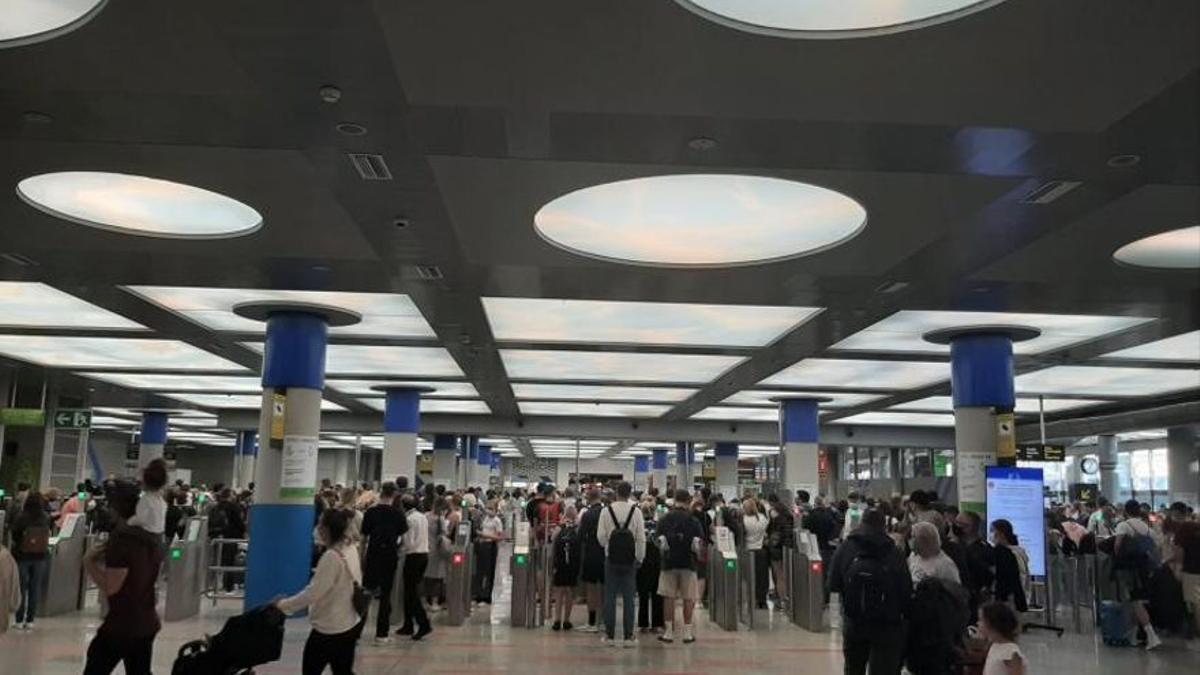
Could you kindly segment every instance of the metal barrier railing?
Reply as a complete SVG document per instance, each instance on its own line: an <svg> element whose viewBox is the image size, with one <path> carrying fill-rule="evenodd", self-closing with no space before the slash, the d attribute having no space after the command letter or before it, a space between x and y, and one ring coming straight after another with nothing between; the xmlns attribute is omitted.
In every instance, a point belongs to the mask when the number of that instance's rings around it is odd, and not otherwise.
<svg viewBox="0 0 1200 675"><path fill-rule="evenodd" d="M246 569L244 562L240 565L226 565L222 564L224 550L230 546L235 547L233 557L236 562L242 546L248 545L248 539L218 538L209 539L209 545L206 569L206 577L202 592L213 601L211 605L215 606L218 600L224 598L244 598L244 577ZM224 590L226 585L226 578L227 574L241 574L243 586L241 591L236 590L236 586L230 590Z"/></svg>

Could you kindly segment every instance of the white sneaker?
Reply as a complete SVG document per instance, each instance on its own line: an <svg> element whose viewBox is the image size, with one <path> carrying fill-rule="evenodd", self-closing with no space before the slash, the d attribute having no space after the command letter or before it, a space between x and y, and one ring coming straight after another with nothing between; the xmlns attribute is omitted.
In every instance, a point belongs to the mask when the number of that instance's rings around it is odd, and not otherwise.
<svg viewBox="0 0 1200 675"><path fill-rule="evenodd" d="M1155 649L1163 644L1157 634L1152 632L1148 635L1145 650L1148 651Z"/></svg>
<svg viewBox="0 0 1200 675"><path fill-rule="evenodd" d="M665 643L672 643L674 640L673 629L666 629L662 634L658 636L658 640Z"/></svg>
<svg viewBox="0 0 1200 675"><path fill-rule="evenodd" d="M393 643L394 639L388 635L384 637L374 637L374 645L388 645Z"/></svg>
<svg viewBox="0 0 1200 675"><path fill-rule="evenodd" d="M684 629L684 635L683 642L686 644L694 643L696 640L694 630L694 626L689 624L685 624Z"/></svg>
<svg viewBox="0 0 1200 675"><path fill-rule="evenodd" d="M574 628L575 631L585 633L595 633L599 632L599 628L595 625L587 624L583 624Z"/></svg>
<svg viewBox="0 0 1200 675"><path fill-rule="evenodd" d="M609 647L617 647L620 641L615 639L611 639L604 635L601 640L602 644Z"/></svg>
<svg viewBox="0 0 1200 675"><path fill-rule="evenodd" d="M620 641L620 647L627 649L634 648L637 646L638 642L635 638L631 638Z"/></svg>

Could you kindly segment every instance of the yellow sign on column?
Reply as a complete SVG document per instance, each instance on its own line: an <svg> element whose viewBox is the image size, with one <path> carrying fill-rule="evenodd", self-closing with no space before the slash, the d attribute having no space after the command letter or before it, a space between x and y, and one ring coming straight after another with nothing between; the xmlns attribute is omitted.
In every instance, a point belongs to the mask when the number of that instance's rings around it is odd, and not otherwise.
<svg viewBox="0 0 1200 675"><path fill-rule="evenodd" d="M997 462L1002 465L1015 465L1016 454L1015 416L1011 413L1001 413L996 415L996 454Z"/></svg>
<svg viewBox="0 0 1200 675"><path fill-rule="evenodd" d="M284 437L286 406L286 393L282 392L275 392L273 395L270 440L275 441L282 441Z"/></svg>

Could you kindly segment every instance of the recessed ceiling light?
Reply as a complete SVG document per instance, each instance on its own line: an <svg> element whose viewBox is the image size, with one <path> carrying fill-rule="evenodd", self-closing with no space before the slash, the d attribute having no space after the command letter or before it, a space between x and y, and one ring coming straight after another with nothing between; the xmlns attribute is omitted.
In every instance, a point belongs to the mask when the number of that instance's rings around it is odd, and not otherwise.
<svg viewBox="0 0 1200 675"><path fill-rule="evenodd" d="M196 287L154 286L126 286L124 289L196 323L216 331L258 333L265 332L265 323L238 316L232 309L237 305L248 302L296 302L349 310L361 316L361 321L351 325L330 327L330 335L431 338L436 335L409 296L400 294Z"/></svg>
<svg viewBox="0 0 1200 675"><path fill-rule="evenodd" d="M707 137L696 137L689 140L687 144L690 149L703 152L704 151L708 151L716 148L718 143L715 139Z"/></svg>
<svg viewBox="0 0 1200 675"><path fill-rule="evenodd" d="M11 327L69 328L146 330L142 325L42 283L14 281L0 281L0 326Z"/></svg>
<svg viewBox="0 0 1200 675"><path fill-rule="evenodd" d="M516 383L512 385L516 398L529 400L548 399L565 399L590 401L679 402L696 393L695 389L659 387L641 387L590 385L577 385L522 383Z"/></svg>
<svg viewBox="0 0 1200 675"><path fill-rule="evenodd" d="M867 212L858 202L838 192L810 184L762 176L715 174L681 174L637 178L592 186L562 195L542 207L534 216L535 231L547 241L570 252L611 261L641 265L677 267L718 267L767 263L825 251L851 239L866 226Z"/></svg>
<svg viewBox="0 0 1200 675"><path fill-rule="evenodd" d="M1137 267L1164 269L1200 269L1200 224L1152 235L1125 245L1113 252L1113 257L1117 262Z"/></svg>
<svg viewBox="0 0 1200 675"><path fill-rule="evenodd" d="M1004 0L889 0L885 2L853 0L676 0L684 7L705 18L725 26L746 32L791 38L852 38L895 33L924 27L952 20L990 7Z"/></svg>
<svg viewBox="0 0 1200 675"><path fill-rule="evenodd" d="M261 215L252 208L232 198L197 187L149 177L92 171L68 171L33 176L20 181L16 192L25 202L47 214L79 224L124 234L164 238L189 239L211 239L243 236L257 231L263 224Z"/></svg>
<svg viewBox="0 0 1200 675"><path fill-rule="evenodd" d="M241 366L182 342L160 339L117 338L101 337L3 335L0 339L0 354L49 367L83 369L135 369L245 371Z"/></svg>
<svg viewBox="0 0 1200 675"><path fill-rule="evenodd" d="M1140 163L1141 159L1140 155L1134 154L1117 154L1108 158L1106 165L1112 168L1129 168L1135 166Z"/></svg>
<svg viewBox="0 0 1200 675"><path fill-rule="evenodd" d="M348 122L344 122L336 125L336 130L344 135L353 136L361 136L367 134L367 128L364 126L356 123Z"/></svg>
<svg viewBox="0 0 1200 675"><path fill-rule="evenodd" d="M923 339L923 335L933 331L959 327L1013 325L1030 326L1041 330L1041 335L1028 340L1014 343L1014 352L1020 354L1034 354L1061 348L1149 322L1151 318L1078 315L1037 314L1029 313L954 311L917 311L905 310L896 313L833 345L832 349L860 351L939 353L949 353L950 347L945 344L936 344Z"/></svg>
<svg viewBox="0 0 1200 675"><path fill-rule="evenodd" d="M1103 354L1101 358L1185 362L1200 362L1200 330L1198 330L1155 341L1129 348Z"/></svg>
<svg viewBox="0 0 1200 675"><path fill-rule="evenodd" d="M583 342L605 344L641 344L707 346L764 346L819 313L820 308L769 306L714 305L700 304L484 297L482 302L496 340L557 343Z"/></svg>
<svg viewBox="0 0 1200 675"><path fill-rule="evenodd" d="M0 48L19 46L46 41L77 29L92 19L106 5L106 0L5 0L0 5L0 16L4 17L0 24Z"/></svg>
<svg viewBox="0 0 1200 675"><path fill-rule="evenodd" d="M519 405L521 413L528 415L560 415L610 417L645 418L658 417L669 410L670 406L662 405L606 403L562 402L521 401Z"/></svg>
<svg viewBox="0 0 1200 675"><path fill-rule="evenodd" d="M743 357L718 355L538 350L501 350L500 354L509 378L546 381L563 380L698 384L706 383L743 361Z"/></svg>
<svg viewBox="0 0 1200 675"><path fill-rule="evenodd" d="M950 378L950 364L921 362L810 358L802 361L764 380L761 385L772 386L827 387L855 389L906 389L933 384Z"/></svg>

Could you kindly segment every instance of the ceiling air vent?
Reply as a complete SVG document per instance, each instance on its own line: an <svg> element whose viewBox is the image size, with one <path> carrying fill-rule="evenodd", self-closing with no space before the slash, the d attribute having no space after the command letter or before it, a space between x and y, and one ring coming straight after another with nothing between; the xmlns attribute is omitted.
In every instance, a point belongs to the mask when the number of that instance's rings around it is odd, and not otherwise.
<svg viewBox="0 0 1200 675"><path fill-rule="evenodd" d="M361 153L350 153L349 156L356 170L363 180L392 180L392 175L382 155Z"/></svg>
<svg viewBox="0 0 1200 675"><path fill-rule="evenodd" d="M1028 193L1021 199L1021 203L1042 205L1052 203L1064 195L1081 185L1082 183L1078 181L1067 181L1055 180L1043 183Z"/></svg>
<svg viewBox="0 0 1200 675"><path fill-rule="evenodd" d="M15 253L0 253L0 260L19 266L28 267L36 266L39 263L26 256Z"/></svg>
<svg viewBox="0 0 1200 675"><path fill-rule="evenodd" d="M419 265L415 267L417 275L421 280L429 281L440 280L444 278L443 274L439 267L435 265Z"/></svg>

